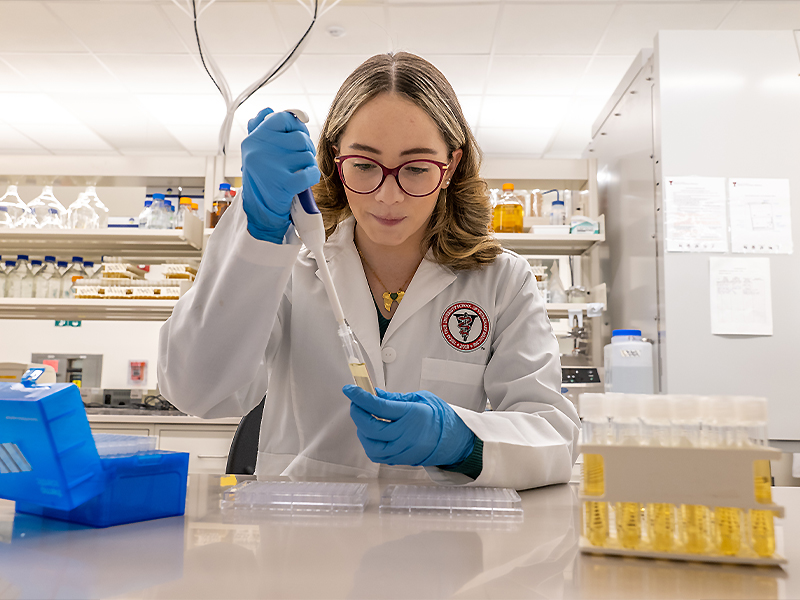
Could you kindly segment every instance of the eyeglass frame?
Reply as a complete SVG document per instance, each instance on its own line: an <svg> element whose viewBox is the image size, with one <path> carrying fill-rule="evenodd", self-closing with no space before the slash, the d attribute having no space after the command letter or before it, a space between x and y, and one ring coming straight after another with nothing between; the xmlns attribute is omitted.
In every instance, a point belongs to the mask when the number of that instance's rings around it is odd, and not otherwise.
<svg viewBox="0 0 800 600"><path fill-rule="evenodd" d="M428 159L415 159L407 161L392 169L390 169L378 161L373 158L360 155L343 155L334 158L341 181L346 188L354 193L364 195L373 193L380 189L389 175L393 175L399 188L405 194L411 197L423 197L431 195L438 189L442 182L447 171L452 163L445 163ZM432 191L426 194L422 194L418 195L407 192L399 182L399 170L410 163L423 162L430 163L436 166L440 169L440 179ZM378 165L382 170L382 178L378 185L370 191L366 192L357 191L348 186L342 171L342 163L349 158L359 158L368 160Z"/></svg>

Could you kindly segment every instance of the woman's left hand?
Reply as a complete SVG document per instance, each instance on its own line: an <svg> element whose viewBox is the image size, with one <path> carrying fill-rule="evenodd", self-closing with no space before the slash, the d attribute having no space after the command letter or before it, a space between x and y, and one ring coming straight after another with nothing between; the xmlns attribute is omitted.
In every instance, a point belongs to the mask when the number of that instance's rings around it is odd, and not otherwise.
<svg viewBox="0 0 800 600"><path fill-rule="evenodd" d="M393 465L430 466L450 466L460 463L470 455L474 447L475 435L448 404L430 392L424 391L404 394L392 393L377 389L377 395L373 395L354 385L346 385L342 390L351 401L350 415L357 427L357 434L368 457L374 462Z"/></svg>

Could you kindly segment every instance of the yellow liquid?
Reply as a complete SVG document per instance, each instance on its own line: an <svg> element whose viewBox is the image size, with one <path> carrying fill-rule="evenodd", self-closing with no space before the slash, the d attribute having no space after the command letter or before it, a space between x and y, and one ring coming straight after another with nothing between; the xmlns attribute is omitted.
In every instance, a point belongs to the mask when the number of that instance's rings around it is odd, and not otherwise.
<svg viewBox="0 0 800 600"><path fill-rule="evenodd" d="M507 204L499 204L494 208L493 217L493 228L496 233L522 233L523 229L523 208L520 204L512 203Z"/></svg>
<svg viewBox="0 0 800 600"><path fill-rule="evenodd" d="M699 554L703 554L709 552L711 543L710 522L710 513L708 507L697 505L683 505L680 507L681 519L681 541L684 551L688 553Z"/></svg>
<svg viewBox="0 0 800 600"><path fill-rule="evenodd" d="M775 551L774 522L772 512L767 510L749 510L752 547L759 556L766 557L772 556ZM768 504L772 502L771 495L771 475L769 461L754 461L755 485L755 498L758 503Z"/></svg>
<svg viewBox="0 0 800 600"><path fill-rule="evenodd" d="M648 535L652 549L657 551L668 552L673 550L675 543L675 506L671 504L661 503L652 503L647 505L648 527Z"/></svg>
<svg viewBox="0 0 800 600"><path fill-rule="evenodd" d="M349 366L352 376L356 385L362 389L372 394L376 394L375 389L372 383L365 363L350 363Z"/></svg>
<svg viewBox="0 0 800 600"><path fill-rule="evenodd" d="M597 546L604 546L608 540L609 530L608 504L604 502L585 501L584 506L585 512L584 517L586 537L591 544ZM584 495L599 496L604 493L604 464L602 455L584 455L583 475Z"/></svg>
<svg viewBox="0 0 800 600"><path fill-rule="evenodd" d="M636 549L640 546L641 540L641 504L629 502L621 502L616 504L616 518L617 538L623 548L632 549Z"/></svg>
<svg viewBox="0 0 800 600"><path fill-rule="evenodd" d="M721 555L735 555L739 553L741 549L741 510L737 508L725 507L720 507L715 509L715 538L717 549Z"/></svg>

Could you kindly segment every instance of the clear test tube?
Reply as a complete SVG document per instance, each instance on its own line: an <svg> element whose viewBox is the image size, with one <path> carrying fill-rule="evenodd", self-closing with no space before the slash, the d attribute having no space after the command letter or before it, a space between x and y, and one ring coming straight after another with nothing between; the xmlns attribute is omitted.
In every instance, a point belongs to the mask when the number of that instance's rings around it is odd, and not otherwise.
<svg viewBox="0 0 800 600"><path fill-rule="evenodd" d="M680 447L701 447L701 407L702 397L690 395L670 395L669 399L672 407L672 436L673 444ZM708 507L700 505L680 505L679 536L681 548L687 553L698 554L708 554L712 547L711 522L711 514Z"/></svg>
<svg viewBox="0 0 800 600"><path fill-rule="evenodd" d="M763 398L744 396L735 398L736 414L743 445L767 447L768 443L767 422L767 400ZM749 518L749 541L753 550L761 557L771 557L775 551L774 516L770 510L750 510L748 514ZM754 461L754 480L755 498L758 503L771 504L771 472L769 460Z"/></svg>
<svg viewBox="0 0 800 600"><path fill-rule="evenodd" d="M639 410L638 395L630 394L610 393L605 396L610 400L611 432L612 443L618 445L641 445L641 425L639 417ZM642 513L642 503L630 502L616 502L615 507L615 515L617 539L622 547L628 549L639 549L641 545L642 533L641 529Z"/></svg>
<svg viewBox="0 0 800 600"><path fill-rule="evenodd" d="M642 434L643 444L653 446L668 447L673 445L671 422L671 407L668 397L663 395L643 395L639 397L642 424ZM665 503L647 503L646 511L648 539L653 550L664 552L672 552L676 544L676 508L673 504Z"/></svg>
<svg viewBox="0 0 800 600"><path fill-rule="evenodd" d="M582 441L587 444L607 444L609 431L608 416L604 402L605 394L580 394L579 402L582 424ZM584 501L584 535L593 546L606 546L609 536L609 515L608 502ZM584 496L600 496L604 494L604 463L602 455L596 454L584 454L582 484Z"/></svg>
<svg viewBox="0 0 800 600"><path fill-rule="evenodd" d="M362 350L348 324L345 322L339 324L339 334L348 363L355 385L372 394L375 394L375 389L370 377Z"/></svg>

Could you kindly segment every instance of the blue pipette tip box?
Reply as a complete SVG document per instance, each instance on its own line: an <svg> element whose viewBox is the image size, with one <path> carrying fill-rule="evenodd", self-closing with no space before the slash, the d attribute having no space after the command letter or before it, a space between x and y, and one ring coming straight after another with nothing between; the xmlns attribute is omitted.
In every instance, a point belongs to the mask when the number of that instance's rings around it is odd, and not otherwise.
<svg viewBox="0 0 800 600"><path fill-rule="evenodd" d="M184 514L188 465L188 453L149 451L132 454L99 457L78 388L72 384L53 384L26 388L19 384L1 383L0 388L0 498L16 501L16 511L101 527Z"/></svg>

